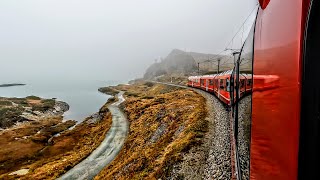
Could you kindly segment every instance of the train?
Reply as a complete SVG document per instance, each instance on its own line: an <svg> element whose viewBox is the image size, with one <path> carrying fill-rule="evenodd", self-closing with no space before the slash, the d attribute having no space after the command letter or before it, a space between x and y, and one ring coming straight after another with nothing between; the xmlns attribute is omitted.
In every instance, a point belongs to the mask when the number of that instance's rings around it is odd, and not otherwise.
<svg viewBox="0 0 320 180"><path fill-rule="evenodd" d="M250 95L251 99L249 150L249 179L258 180L265 180L318 179L320 144L319 130L320 126L320 87L318 77L320 66L320 53L318 53L320 46L320 1L312 0L259 0L259 7L256 13L256 18L248 36L241 49L233 69L215 74L199 76L189 76L188 81L188 86L201 89L217 96L225 105L230 107L233 120L237 127L240 114L237 107L243 97ZM241 172L235 172L235 179L241 179ZM240 143L235 135L236 143Z"/></svg>
<svg viewBox="0 0 320 180"><path fill-rule="evenodd" d="M232 106L235 102L236 99L232 99L232 93L234 94L233 97L236 97L235 93L239 93L239 101L243 97L252 93L252 91L262 91L279 87L279 77L275 75L263 75L241 74L239 76L239 88L238 92L231 90L236 88L236 80L232 70L227 70L229 71L222 72L218 74L205 75L201 76L192 76L188 77L188 81L187 86L204 90L215 95L218 99L228 106ZM252 87L252 85L253 81L255 81L256 86Z"/></svg>

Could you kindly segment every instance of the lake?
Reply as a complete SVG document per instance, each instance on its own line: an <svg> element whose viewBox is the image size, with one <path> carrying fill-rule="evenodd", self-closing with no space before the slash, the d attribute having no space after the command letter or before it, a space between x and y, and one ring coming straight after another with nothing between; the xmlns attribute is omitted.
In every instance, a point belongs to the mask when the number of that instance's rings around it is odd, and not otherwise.
<svg viewBox="0 0 320 180"><path fill-rule="evenodd" d="M4 87L0 87L0 96L5 97L25 97L31 95L38 96L44 98L56 98L69 104L70 108L64 115L64 119L67 120L71 119L76 121L81 122L87 117L96 112L101 108L111 96L103 94L98 91L98 88L117 84L117 82L111 81L83 81L75 82L77 81L63 82L25 82L28 85L22 86Z"/></svg>

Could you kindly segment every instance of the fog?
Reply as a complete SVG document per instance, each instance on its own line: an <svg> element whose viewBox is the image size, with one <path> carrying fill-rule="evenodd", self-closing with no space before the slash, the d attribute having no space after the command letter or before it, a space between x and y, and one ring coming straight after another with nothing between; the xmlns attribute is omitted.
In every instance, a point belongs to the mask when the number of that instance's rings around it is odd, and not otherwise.
<svg viewBox="0 0 320 180"><path fill-rule="evenodd" d="M52 0L0 0L0 83L24 82L34 80L58 81L62 79L73 80L116 80L125 81L142 76L146 68L159 57L165 57L172 49L177 48L182 50L206 53L219 53L227 44L257 3L256 0L156 0Z"/></svg>

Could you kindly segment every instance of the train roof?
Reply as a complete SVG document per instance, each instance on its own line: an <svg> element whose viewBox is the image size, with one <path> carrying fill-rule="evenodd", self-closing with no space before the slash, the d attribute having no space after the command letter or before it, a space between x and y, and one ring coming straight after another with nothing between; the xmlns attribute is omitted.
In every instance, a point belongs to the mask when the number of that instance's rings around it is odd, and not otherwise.
<svg viewBox="0 0 320 180"><path fill-rule="evenodd" d="M230 75L233 73L233 70L227 70L229 71L225 71L218 74L203 75L201 76L192 76L188 77L189 80L194 79L206 78L210 78L210 77L212 78L221 76ZM250 74L246 74L242 73L244 74L240 74L240 79L241 77L248 78L252 78L252 75Z"/></svg>
<svg viewBox="0 0 320 180"><path fill-rule="evenodd" d="M188 77L189 81L191 79L200 79L202 77L200 76L190 76Z"/></svg>

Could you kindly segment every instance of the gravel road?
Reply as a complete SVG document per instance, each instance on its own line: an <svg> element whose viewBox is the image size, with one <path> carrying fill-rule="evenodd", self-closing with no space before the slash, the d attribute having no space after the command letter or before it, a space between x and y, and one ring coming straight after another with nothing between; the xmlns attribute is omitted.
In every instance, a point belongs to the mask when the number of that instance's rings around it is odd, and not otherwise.
<svg viewBox="0 0 320 180"><path fill-rule="evenodd" d="M122 148L123 145L128 134L129 125L126 117L123 112L119 108L120 104L125 101L123 97L123 92L119 92L118 97L119 101L114 103L108 107L112 115L112 125L110 129L106 135L106 137L99 147L91 153L91 155L70 170L65 174L59 178L59 180L92 179L107 165L116 157Z"/></svg>

